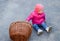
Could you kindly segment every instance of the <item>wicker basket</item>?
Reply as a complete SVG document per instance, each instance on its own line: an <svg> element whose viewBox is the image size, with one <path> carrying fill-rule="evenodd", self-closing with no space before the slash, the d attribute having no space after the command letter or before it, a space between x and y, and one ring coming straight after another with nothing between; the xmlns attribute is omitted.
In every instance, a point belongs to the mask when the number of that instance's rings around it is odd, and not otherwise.
<svg viewBox="0 0 60 41"><path fill-rule="evenodd" d="M9 31L10 38L14 41L28 41L28 40L30 36L32 31L32 27L30 23L26 22L18 21L17 22L13 22L10 26Z"/></svg>

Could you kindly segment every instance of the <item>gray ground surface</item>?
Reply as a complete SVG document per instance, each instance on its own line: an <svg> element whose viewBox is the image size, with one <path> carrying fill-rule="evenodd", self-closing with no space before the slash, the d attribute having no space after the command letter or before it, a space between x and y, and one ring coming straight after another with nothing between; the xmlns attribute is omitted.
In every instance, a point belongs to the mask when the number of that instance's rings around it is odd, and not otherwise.
<svg viewBox="0 0 60 41"><path fill-rule="evenodd" d="M38 37L36 33L34 29L32 33L32 34L29 40L30 41L60 41L60 0L0 0L0 41L11 41L9 37L9 28L10 24L14 21L19 21L17 20L21 21L19 20L24 21L25 20L31 11L33 11L33 9L35 5L35 4L40 3L41 3L45 6L45 10L46 14L47 18L46 16L47 25L49 25L53 27L52 32L49 34L45 32L41 35L39 36Z"/></svg>

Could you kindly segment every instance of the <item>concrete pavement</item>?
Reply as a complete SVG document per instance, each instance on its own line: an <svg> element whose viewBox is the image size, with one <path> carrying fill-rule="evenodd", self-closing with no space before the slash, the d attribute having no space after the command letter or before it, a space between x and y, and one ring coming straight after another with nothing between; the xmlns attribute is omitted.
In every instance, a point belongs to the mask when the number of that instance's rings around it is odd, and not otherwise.
<svg viewBox="0 0 60 41"><path fill-rule="evenodd" d="M47 34L49 33L44 32L42 35L38 36L37 35L34 29L33 30L32 34L29 40L30 41L60 41L60 0L0 0L0 41L11 41L9 37L9 27L12 22L20 20L20 21L24 21L30 13L32 11L33 11L35 4L40 3L44 5L45 7L46 18L47 24L48 26L52 26L52 28L53 28L51 33Z"/></svg>

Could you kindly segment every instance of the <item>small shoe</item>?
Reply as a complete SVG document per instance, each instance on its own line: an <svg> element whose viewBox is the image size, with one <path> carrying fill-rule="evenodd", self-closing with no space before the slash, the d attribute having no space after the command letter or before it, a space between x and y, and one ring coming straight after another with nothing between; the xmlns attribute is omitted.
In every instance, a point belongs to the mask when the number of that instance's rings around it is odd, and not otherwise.
<svg viewBox="0 0 60 41"><path fill-rule="evenodd" d="M39 35L43 33L43 30L39 29L38 30L37 34Z"/></svg>
<svg viewBox="0 0 60 41"><path fill-rule="evenodd" d="M47 27L46 30L48 32L50 32L52 27Z"/></svg>

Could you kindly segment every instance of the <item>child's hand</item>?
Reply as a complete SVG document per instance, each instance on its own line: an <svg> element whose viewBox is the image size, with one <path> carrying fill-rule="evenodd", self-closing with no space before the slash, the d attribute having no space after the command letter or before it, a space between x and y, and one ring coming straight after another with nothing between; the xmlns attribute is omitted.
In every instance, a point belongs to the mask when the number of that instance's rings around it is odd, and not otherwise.
<svg viewBox="0 0 60 41"><path fill-rule="evenodd" d="M26 22L28 22L27 20Z"/></svg>

